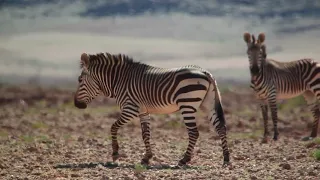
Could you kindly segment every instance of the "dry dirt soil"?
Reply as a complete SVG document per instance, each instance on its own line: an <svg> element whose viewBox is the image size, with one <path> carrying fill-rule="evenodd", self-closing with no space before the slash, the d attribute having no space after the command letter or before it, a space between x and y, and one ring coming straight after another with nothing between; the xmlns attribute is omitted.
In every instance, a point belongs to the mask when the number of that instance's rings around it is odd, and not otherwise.
<svg viewBox="0 0 320 180"><path fill-rule="evenodd" d="M260 109L250 89L246 87L223 88L222 96L227 120L228 136L228 142L231 152L231 166L222 168L222 150L220 146L220 141L214 129L209 126L204 114L199 113L198 126L200 130L200 137L189 166L180 169L175 166L184 153L188 141L187 133L178 113L167 115L153 115L151 125L153 151L155 155L148 167L141 166L139 162L144 152L144 146L141 135L140 125L138 120L126 124L119 132L120 152L122 156L116 163L112 163L111 152L110 127L119 114L119 110L112 100L104 98L98 98L85 110L76 109L73 105L73 91L51 88L27 87L1 86L0 91L0 179L124 179L305 179L320 179L320 161L314 157L314 152L320 149L320 138L306 142L301 141L300 138L310 134L310 126L312 122L311 114L300 97L279 104L279 124L280 138L276 143L270 138L269 144L261 144L260 141L263 133ZM272 130L272 123L269 119L270 130Z"/></svg>

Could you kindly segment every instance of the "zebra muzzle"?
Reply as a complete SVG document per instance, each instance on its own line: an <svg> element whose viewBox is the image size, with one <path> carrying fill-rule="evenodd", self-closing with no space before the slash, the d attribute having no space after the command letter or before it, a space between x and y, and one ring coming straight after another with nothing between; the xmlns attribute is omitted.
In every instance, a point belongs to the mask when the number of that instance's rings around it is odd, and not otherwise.
<svg viewBox="0 0 320 180"><path fill-rule="evenodd" d="M254 75L258 75L259 73L259 68L256 66L252 66L254 67L250 68L251 74Z"/></svg>
<svg viewBox="0 0 320 180"><path fill-rule="evenodd" d="M75 107L80 108L78 109L83 109L87 108L87 104L85 102L81 102L75 99L74 98L74 103Z"/></svg>

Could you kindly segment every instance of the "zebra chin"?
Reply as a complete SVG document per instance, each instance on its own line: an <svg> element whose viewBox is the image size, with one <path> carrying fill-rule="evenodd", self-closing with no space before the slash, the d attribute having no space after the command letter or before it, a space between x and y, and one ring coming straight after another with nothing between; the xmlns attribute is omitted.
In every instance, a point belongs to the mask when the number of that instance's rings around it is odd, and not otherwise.
<svg viewBox="0 0 320 180"><path fill-rule="evenodd" d="M79 108L80 109L86 109L87 108L87 104L85 102L81 102L75 99L74 102L75 107Z"/></svg>

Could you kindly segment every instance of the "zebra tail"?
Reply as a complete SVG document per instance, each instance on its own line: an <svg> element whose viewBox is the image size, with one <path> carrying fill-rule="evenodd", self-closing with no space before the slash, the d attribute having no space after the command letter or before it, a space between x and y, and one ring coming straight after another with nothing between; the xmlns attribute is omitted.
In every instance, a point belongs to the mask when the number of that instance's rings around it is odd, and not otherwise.
<svg viewBox="0 0 320 180"><path fill-rule="evenodd" d="M216 82L216 80L214 80L214 84L215 94L215 109L217 116L218 119L220 120L219 125L220 126L224 126L226 125L224 112L222 103L221 98L220 92L218 86Z"/></svg>
<svg viewBox="0 0 320 180"><path fill-rule="evenodd" d="M224 112L222 103L221 98L220 92L216 81L209 72L204 72L209 79L211 83L210 84L209 91L208 91L203 103L202 102L203 109L210 111L210 113L212 113L213 107L217 118L219 119L218 125L221 127L221 126L225 126L226 123L225 120ZM212 114L210 114L209 114L209 118L211 116L212 118ZM212 101L214 98L214 102L212 104Z"/></svg>
<svg viewBox="0 0 320 180"><path fill-rule="evenodd" d="M230 162L230 154L227 142L227 131L226 124L223 107L222 105L220 93L216 80L213 78L211 74L207 73L206 73L211 82L210 84L209 91L208 90L205 100L207 106L208 104L209 99L211 100L211 104L215 106L210 109L209 119L211 123L212 123L216 130L221 140L221 143L223 152L224 162L223 166L228 165ZM212 104L212 99L214 99L214 101Z"/></svg>

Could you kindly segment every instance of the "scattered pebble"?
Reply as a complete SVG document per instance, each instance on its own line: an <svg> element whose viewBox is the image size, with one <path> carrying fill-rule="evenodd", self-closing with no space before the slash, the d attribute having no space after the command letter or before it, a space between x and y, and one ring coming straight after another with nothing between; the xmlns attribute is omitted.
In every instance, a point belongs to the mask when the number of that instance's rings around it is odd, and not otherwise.
<svg viewBox="0 0 320 180"><path fill-rule="evenodd" d="M258 178L256 176L252 175L250 177L251 180L257 180Z"/></svg>
<svg viewBox="0 0 320 180"><path fill-rule="evenodd" d="M305 158L307 156L304 154L299 154L296 156L296 160L297 159Z"/></svg>
<svg viewBox="0 0 320 180"><path fill-rule="evenodd" d="M307 148L312 148L316 146L317 144L313 142L311 142L307 144L306 145Z"/></svg>
<svg viewBox="0 0 320 180"><path fill-rule="evenodd" d="M317 176L317 173L313 171L309 171L308 174L310 176ZM319 173L318 175L320 175Z"/></svg>
<svg viewBox="0 0 320 180"><path fill-rule="evenodd" d="M286 159L289 160L295 160L295 157L291 156L290 156Z"/></svg>
<svg viewBox="0 0 320 180"><path fill-rule="evenodd" d="M284 169L289 170L291 169L291 168L290 164L286 163L281 163L283 164L278 165Z"/></svg>
<svg viewBox="0 0 320 180"><path fill-rule="evenodd" d="M80 136L79 138L78 136L78 141L80 142L84 141L84 138Z"/></svg>
<svg viewBox="0 0 320 180"><path fill-rule="evenodd" d="M72 172L71 177L82 177L78 174L73 173Z"/></svg>

